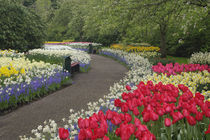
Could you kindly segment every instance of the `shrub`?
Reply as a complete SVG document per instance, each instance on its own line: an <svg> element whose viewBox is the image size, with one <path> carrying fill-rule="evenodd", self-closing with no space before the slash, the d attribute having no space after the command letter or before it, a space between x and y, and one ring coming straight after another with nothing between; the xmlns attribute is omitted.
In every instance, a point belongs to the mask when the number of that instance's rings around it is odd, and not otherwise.
<svg viewBox="0 0 210 140"><path fill-rule="evenodd" d="M45 36L44 24L41 21L40 17L39 17L34 13L28 9L18 4L3 0L0 0L0 40L1 48L4 49L10 49L17 50L23 52L30 50L28 49L38 48L43 44Z"/></svg>

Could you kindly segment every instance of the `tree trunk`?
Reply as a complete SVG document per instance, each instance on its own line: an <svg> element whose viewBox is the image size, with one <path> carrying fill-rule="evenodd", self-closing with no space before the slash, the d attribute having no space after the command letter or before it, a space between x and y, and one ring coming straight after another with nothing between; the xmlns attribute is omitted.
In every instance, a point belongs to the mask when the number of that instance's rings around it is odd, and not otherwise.
<svg viewBox="0 0 210 140"><path fill-rule="evenodd" d="M167 54L166 49L166 24L160 24L160 47L161 57L164 58L165 58Z"/></svg>

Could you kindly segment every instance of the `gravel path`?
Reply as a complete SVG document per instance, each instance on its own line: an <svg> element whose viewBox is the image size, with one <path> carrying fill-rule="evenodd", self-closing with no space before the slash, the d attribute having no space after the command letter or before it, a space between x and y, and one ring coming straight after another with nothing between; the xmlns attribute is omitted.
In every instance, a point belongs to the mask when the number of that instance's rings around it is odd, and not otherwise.
<svg viewBox="0 0 210 140"><path fill-rule="evenodd" d="M117 62L109 58L97 55L91 55L92 60L91 63L91 70L87 73L82 73L76 74L73 78L74 84L70 86L58 91L28 105L26 105L10 113L0 117L0 140L15 140L19 139L18 135L23 135L30 134L30 131L36 127L41 124L42 125L45 120L53 119L59 124L62 118L69 116L69 109L71 108L77 111L83 109L81 108L87 109L87 103L90 102L96 101L104 95L109 93L109 87L113 85L113 84L121 79L128 70L123 66Z"/></svg>

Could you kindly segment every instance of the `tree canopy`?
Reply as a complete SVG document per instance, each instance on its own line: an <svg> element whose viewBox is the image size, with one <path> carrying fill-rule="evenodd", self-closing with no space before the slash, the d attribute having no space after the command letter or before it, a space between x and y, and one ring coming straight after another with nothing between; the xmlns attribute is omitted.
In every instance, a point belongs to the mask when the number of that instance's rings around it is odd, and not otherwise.
<svg viewBox="0 0 210 140"><path fill-rule="evenodd" d="M47 41L54 41L70 40L81 41L88 41L101 43L107 46L113 43L141 43L145 42L154 45L159 46L161 49L162 56L166 56L167 53L172 55L189 56L194 51L210 51L209 48L209 12L208 8L210 3L206 0L149 0L43 0L19 0L20 3L38 15L47 26Z"/></svg>
<svg viewBox="0 0 210 140"><path fill-rule="evenodd" d="M40 47L43 43L45 39L45 27L41 20L39 16L38 16L33 12L29 10L21 5L20 4L9 1L0 0L0 41L1 49L12 49L22 51L27 51L27 50Z"/></svg>

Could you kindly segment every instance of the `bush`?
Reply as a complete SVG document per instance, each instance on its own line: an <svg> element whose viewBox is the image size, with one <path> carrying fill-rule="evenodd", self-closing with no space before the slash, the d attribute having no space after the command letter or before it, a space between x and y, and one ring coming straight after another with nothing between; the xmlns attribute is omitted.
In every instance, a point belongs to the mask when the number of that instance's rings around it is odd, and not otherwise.
<svg viewBox="0 0 210 140"><path fill-rule="evenodd" d="M23 52L25 52L29 50L29 49L38 48L43 44L45 36L45 27L40 18L33 12L23 6L22 6L18 4L3 0L0 0L0 41L1 49L10 49L17 50Z"/></svg>

